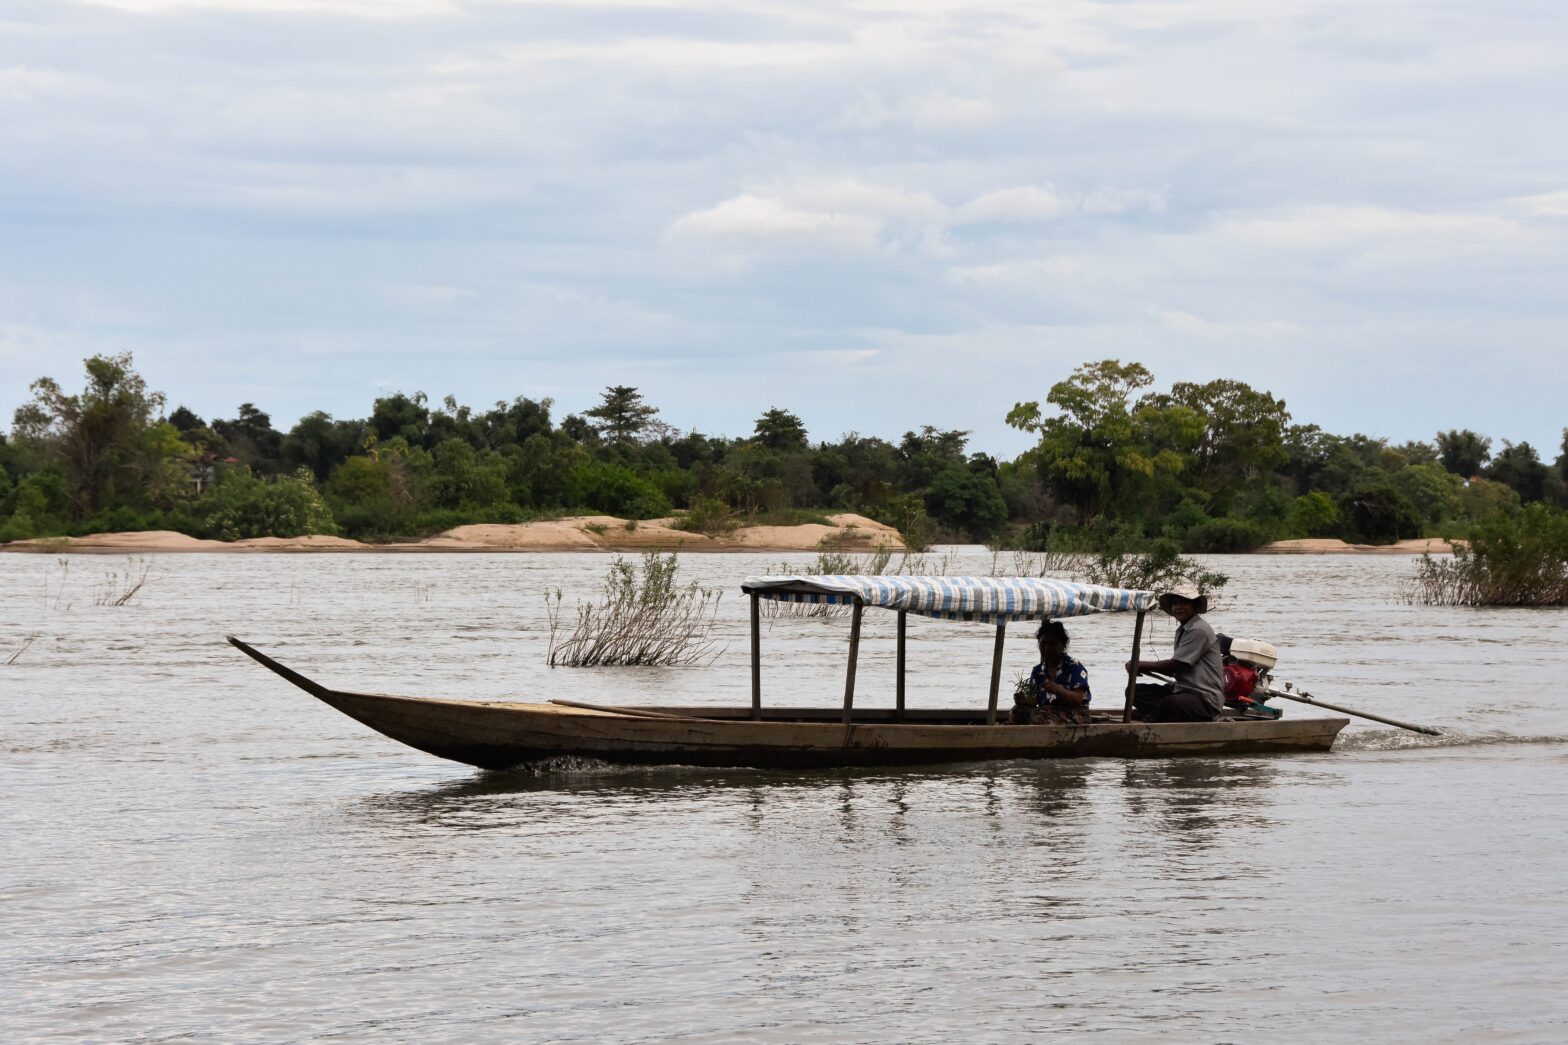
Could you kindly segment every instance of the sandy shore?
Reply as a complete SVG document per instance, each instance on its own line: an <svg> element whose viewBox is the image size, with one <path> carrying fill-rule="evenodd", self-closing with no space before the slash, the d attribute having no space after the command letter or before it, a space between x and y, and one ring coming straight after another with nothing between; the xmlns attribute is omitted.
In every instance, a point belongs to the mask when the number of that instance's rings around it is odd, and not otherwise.
<svg viewBox="0 0 1568 1045"><path fill-rule="evenodd" d="M1452 554L1453 544L1441 538L1403 540L1389 545L1372 545L1350 544L1338 539L1300 539L1274 542L1257 549L1256 554L1382 554L1389 555Z"/></svg>
<svg viewBox="0 0 1568 1045"><path fill-rule="evenodd" d="M584 516L511 525L485 524L461 526L418 542L369 544L338 537L259 538L232 542L199 539L171 531L105 533L73 538L42 538L0 544L0 551L43 553L327 552L535 552L627 550L748 551L816 551L825 547L846 551L871 551L882 545L900 551L904 547L896 529L856 514L829 515L830 525L815 524L744 527L718 538L673 529L673 519L630 521L609 516Z"/></svg>

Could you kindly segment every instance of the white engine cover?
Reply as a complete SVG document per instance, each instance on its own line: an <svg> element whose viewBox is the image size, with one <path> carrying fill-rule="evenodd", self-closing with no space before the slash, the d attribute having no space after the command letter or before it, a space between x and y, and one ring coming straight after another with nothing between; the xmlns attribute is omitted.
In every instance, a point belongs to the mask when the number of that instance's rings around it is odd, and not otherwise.
<svg viewBox="0 0 1568 1045"><path fill-rule="evenodd" d="M1272 670L1277 662L1277 648L1270 644L1254 640L1236 638L1231 640L1230 655L1241 662L1263 670Z"/></svg>

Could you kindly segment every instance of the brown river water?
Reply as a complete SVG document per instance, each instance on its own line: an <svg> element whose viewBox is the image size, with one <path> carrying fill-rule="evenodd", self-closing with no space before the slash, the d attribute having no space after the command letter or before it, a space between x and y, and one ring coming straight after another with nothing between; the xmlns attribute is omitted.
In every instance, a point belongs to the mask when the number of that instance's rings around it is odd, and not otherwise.
<svg viewBox="0 0 1568 1045"><path fill-rule="evenodd" d="M190 555L153 557L147 586L128 606L99 605L124 557L0 555L0 663L0 737L3 827L0 1037L6 1040L122 1041L1031 1042L1095 1035L1107 1042L1561 1042L1568 1037L1568 612L1406 607L1393 596L1412 559L1350 556L1216 558L1232 579L1214 625L1282 647L1278 673L1324 698L1444 728L1440 739L1353 724L1331 754L1295 757L1007 762L893 771L778 772L569 764L490 774L401 748L287 685L223 643L232 632L331 686L423 695L628 703L741 703L749 699L743 575L771 571L784 555L686 555L682 574L722 590L716 661L684 669L549 669L543 591L563 589L567 605L595 594L609 555ZM833 705L841 698L846 621L782 620L764 632L764 700ZM910 705L984 704L992 641L986 626L910 620ZM1112 614L1067 622L1101 703L1116 703L1132 618ZM857 702L892 703L893 617L868 612ZM1006 680L1030 666L1033 645L1023 627L1008 642ZM952 573L989 571L991 555L970 550L948 564ZM1160 621L1153 649L1168 650L1173 625Z"/></svg>

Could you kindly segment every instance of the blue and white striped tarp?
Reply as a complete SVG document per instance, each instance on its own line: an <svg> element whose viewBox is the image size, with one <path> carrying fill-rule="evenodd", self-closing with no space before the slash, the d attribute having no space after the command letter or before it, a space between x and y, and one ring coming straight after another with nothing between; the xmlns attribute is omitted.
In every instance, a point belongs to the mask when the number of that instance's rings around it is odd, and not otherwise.
<svg viewBox="0 0 1568 1045"><path fill-rule="evenodd" d="M851 603L858 596L866 605L904 611L943 619L993 622L1077 616L1109 611L1149 610L1157 604L1154 592L1034 578L854 575L750 576L742 584L742 591L772 600L815 603Z"/></svg>

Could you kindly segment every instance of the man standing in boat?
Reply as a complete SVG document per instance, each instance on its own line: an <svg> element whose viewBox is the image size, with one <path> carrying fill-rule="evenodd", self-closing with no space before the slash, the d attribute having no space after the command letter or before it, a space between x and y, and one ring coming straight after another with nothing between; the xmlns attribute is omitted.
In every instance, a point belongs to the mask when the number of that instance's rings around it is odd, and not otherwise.
<svg viewBox="0 0 1568 1045"><path fill-rule="evenodd" d="M1173 655L1165 660L1128 662L1128 669L1142 673L1160 673L1174 676L1171 683L1138 683L1133 705L1143 720L1159 722L1212 721L1223 712L1223 664L1218 636L1202 615L1207 609L1207 597L1189 582L1180 582L1158 596L1160 608L1180 623L1175 635Z"/></svg>

